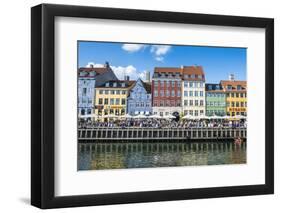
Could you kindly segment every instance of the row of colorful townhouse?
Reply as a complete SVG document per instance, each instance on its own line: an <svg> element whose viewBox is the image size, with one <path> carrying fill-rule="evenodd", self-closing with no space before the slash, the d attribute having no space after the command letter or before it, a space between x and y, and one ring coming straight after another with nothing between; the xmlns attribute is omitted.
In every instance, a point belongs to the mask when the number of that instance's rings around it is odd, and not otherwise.
<svg viewBox="0 0 281 213"><path fill-rule="evenodd" d="M201 66L183 66L178 68L162 67L156 67L152 76L152 81L150 81L150 74L147 73L145 81L139 79L135 81L126 76L124 80L119 80L115 75L107 62L103 67L95 67L79 68L78 73L78 112L80 115L93 114L106 118L110 118L110 116L119 116L127 114L134 115L142 114L147 115L156 114L160 116L165 116L171 114L177 117L183 115L199 116L202 115L219 115L221 116L226 115L231 116L242 115L246 116L247 110L247 86L246 81L236 81L232 75L229 80L221 81L217 84L209 84L205 83L205 74Z"/></svg>

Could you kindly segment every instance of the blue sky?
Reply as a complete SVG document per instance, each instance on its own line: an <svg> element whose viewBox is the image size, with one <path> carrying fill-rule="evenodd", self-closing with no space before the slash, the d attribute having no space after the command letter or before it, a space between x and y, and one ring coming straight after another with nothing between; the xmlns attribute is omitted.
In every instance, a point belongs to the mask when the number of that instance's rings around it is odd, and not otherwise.
<svg viewBox="0 0 281 213"><path fill-rule="evenodd" d="M81 67L89 66L90 63L98 67L108 61L116 74L119 78L123 79L124 75L129 75L131 79L143 78L145 70L153 73L154 67L179 67L183 65L187 66L192 65L202 65L205 72L206 78L206 82L211 83L218 83L219 81L228 79L228 75L231 73L235 75L235 79L240 80L246 80L246 48L241 48L194 46L166 45L135 44L103 42L94 42L78 41L78 66Z"/></svg>

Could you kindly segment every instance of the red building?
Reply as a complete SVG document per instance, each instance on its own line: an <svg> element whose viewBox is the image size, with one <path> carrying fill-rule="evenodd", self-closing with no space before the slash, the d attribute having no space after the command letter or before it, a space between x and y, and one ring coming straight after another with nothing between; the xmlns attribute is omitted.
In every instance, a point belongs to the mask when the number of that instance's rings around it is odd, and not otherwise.
<svg viewBox="0 0 281 213"><path fill-rule="evenodd" d="M153 113L162 116L166 116L170 114L176 116L180 115L181 109L181 91L182 73L181 68L158 67L155 67L152 79L152 97L153 109Z"/></svg>

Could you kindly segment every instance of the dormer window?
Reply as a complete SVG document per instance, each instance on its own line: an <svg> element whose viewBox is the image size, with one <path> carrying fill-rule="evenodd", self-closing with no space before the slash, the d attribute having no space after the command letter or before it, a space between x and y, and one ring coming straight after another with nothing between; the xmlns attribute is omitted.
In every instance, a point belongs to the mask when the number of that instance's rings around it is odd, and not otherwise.
<svg viewBox="0 0 281 213"><path fill-rule="evenodd" d="M125 83L124 82L120 85L123 87L125 87Z"/></svg>
<svg viewBox="0 0 281 213"><path fill-rule="evenodd" d="M108 82L104 85L107 87L109 87L109 82Z"/></svg>
<svg viewBox="0 0 281 213"><path fill-rule="evenodd" d="M237 85L237 90L241 90L241 85Z"/></svg>
<svg viewBox="0 0 281 213"><path fill-rule="evenodd" d="M113 87L117 87L117 83L115 81L113 84Z"/></svg>
<svg viewBox="0 0 281 213"><path fill-rule="evenodd" d="M227 90L232 90L232 86L231 85L227 85Z"/></svg>

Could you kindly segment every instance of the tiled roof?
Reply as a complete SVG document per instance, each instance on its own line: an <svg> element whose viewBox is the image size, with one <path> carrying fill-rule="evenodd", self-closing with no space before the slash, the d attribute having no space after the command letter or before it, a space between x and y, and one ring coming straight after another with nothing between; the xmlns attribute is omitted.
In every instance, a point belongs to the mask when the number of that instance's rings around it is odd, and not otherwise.
<svg viewBox="0 0 281 213"><path fill-rule="evenodd" d="M151 93L151 82L143 82L144 86L145 90L146 88L147 93Z"/></svg>
<svg viewBox="0 0 281 213"><path fill-rule="evenodd" d="M109 81L108 81L102 85L95 88L129 88L130 88L134 85L136 81L132 80L126 81L128 80L111 80ZM122 87L122 83L125 83L125 87ZM109 86L107 87L106 84L109 83ZM114 87L114 85L113 87L114 83L116 83L116 86Z"/></svg>
<svg viewBox="0 0 281 213"><path fill-rule="evenodd" d="M92 72L96 72L96 74L102 74L108 71L108 68L106 67L92 67L94 68L88 67L81 67L81 69L80 67L78 71L79 73L82 72L88 72L88 73Z"/></svg>
<svg viewBox="0 0 281 213"><path fill-rule="evenodd" d="M247 88L247 81L235 81L223 80L220 82L223 88L223 89L227 90L228 85L231 85L232 89L231 87L231 90L237 90L237 86L240 85L242 90L246 90Z"/></svg>

